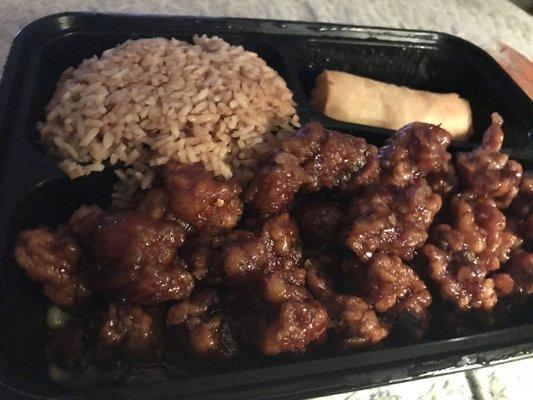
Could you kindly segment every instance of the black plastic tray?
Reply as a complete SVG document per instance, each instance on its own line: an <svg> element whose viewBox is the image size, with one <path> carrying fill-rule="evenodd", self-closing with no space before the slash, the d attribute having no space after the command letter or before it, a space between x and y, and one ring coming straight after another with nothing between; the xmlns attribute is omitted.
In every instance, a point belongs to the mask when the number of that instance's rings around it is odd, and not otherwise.
<svg viewBox="0 0 533 400"><path fill-rule="evenodd" d="M46 303L37 285L31 283L12 262L13 234L20 229L43 225L53 226L65 220L79 204L95 202L105 205L114 176L110 170L71 182L63 176L52 159L44 154L37 140L36 122L44 117L44 107L51 97L60 72L129 38L161 36L190 40L193 33L215 35L256 52L281 74L294 94L302 121L319 120L329 128L362 136L379 145L391 131L335 121L313 111L309 103L309 93L316 75L324 68L339 69L386 81L434 91L454 91L469 100L473 109L475 133L469 143L454 143L455 148L471 148L479 141L493 111L499 111L505 120L505 150L530 166L533 156L533 103L493 59L472 44L447 34L428 32L312 23L242 19L67 13L45 17L28 25L15 39L5 69L0 91L0 247L3 252L0 281L0 398L25 397L83 399L197 399L299 398L329 394L467 369L529 356L533 350L533 315L525 315L508 328L453 338L446 332L430 335L423 343L343 355L331 355L312 360L242 368L237 371L196 376L140 385L96 388L88 392L65 391L48 380L44 340Z"/></svg>

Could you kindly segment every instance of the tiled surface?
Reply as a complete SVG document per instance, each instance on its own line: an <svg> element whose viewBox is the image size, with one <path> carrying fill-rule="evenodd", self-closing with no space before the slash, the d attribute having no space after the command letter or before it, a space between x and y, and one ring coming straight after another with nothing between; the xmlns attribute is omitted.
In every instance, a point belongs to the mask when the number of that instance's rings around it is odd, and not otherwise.
<svg viewBox="0 0 533 400"><path fill-rule="evenodd" d="M361 390L356 392L316 398L315 400L423 400L436 399L440 400L447 399L452 399L471 400L475 399L470 389L469 382L465 374L455 374L449 376L420 380L399 384L389 385L374 389Z"/></svg>
<svg viewBox="0 0 533 400"><path fill-rule="evenodd" d="M28 0L24 1L0 0L0 65L4 64L12 40L16 33L31 21L49 14L66 11L95 11L147 13L208 16L225 16L315 21L434 30L446 32L461 36L492 52L497 52L499 40L503 42L530 58L533 58L533 18L521 9L504 0L381 0L377 1L357 0L306 0L274 1L236 0L196 1L174 0L131 0L124 2L109 0ZM522 361L456 374L321 398L335 400L462 400L511 400L533 399L533 358Z"/></svg>
<svg viewBox="0 0 533 400"><path fill-rule="evenodd" d="M533 358L501 365L496 367L480 369L467 373L471 378L473 392L476 400L488 400L529 399L533 399Z"/></svg>
<svg viewBox="0 0 533 400"><path fill-rule="evenodd" d="M378 388L316 398L315 400L524 400L533 398L533 357L525 360L455 374L403 383L384 386Z"/></svg>

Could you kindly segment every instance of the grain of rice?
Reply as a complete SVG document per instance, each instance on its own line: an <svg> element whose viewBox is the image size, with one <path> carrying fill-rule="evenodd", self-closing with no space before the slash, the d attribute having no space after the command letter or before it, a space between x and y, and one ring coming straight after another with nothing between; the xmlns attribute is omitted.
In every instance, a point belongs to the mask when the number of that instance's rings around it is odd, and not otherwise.
<svg viewBox="0 0 533 400"><path fill-rule="evenodd" d="M208 103L207 101L203 101L201 102L196 104L190 113L193 114L198 114L202 112L207 109L208 105Z"/></svg>
<svg viewBox="0 0 533 400"><path fill-rule="evenodd" d="M88 133L86 133L84 137L80 140L79 144L81 147L85 147L86 146L91 142L93 141L93 140L98 134L100 130L98 127L94 127L90 129Z"/></svg>

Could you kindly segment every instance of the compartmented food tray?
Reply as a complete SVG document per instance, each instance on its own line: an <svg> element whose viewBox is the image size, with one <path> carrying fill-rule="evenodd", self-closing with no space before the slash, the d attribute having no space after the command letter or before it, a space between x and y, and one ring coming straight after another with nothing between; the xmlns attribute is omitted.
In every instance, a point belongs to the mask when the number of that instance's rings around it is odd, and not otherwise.
<svg viewBox="0 0 533 400"><path fill-rule="evenodd" d="M285 79L298 105L297 111L303 123L318 119L326 128L363 137L372 143L381 145L391 132L383 129L334 121L314 111L309 100L315 77L324 69L335 69L414 88L443 92L456 92L469 101L473 109L474 134L467 143L455 142L451 149L470 149L479 143L493 111L500 112L505 122L505 151L530 169L533 161L533 103L492 58L475 46L458 38L440 33L313 23L242 19L68 13L49 16L36 21L24 28L15 39L5 69L0 91L0 245L2 252L0 303L0 378L2 397L17 393L21 397L94 399L235 398L301 398L335 393L457 371L529 356L533 348L533 314L521 315L508 327L454 338L434 327L421 343L362 351L344 355L322 354L312 359L256 363L226 370L207 371L144 383L87 389L59 387L49 380L44 342L46 303L40 290L14 264L12 253L15 232L41 225L54 227L66 220L81 203L107 205L115 175L109 170L71 181L58 169L54 160L44 152L39 142L36 123L45 117L44 107L51 98L61 71L128 39L160 36L190 41L193 34L215 35L257 53Z"/></svg>

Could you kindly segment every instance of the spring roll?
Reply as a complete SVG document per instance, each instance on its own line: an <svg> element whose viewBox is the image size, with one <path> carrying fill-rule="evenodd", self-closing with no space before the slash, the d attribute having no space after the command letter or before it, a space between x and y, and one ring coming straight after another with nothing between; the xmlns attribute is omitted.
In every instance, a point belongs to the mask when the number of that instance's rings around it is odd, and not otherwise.
<svg viewBox="0 0 533 400"><path fill-rule="evenodd" d="M342 121L397 130L406 124L414 121L425 122L439 125L451 133L454 139L466 140L472 132L472 116L470 106L468 102L455 93L448 93L444 94L412 89L382 82L339 71L325 70L317 77L311 101L314 108L331 118Z"/></svg>

